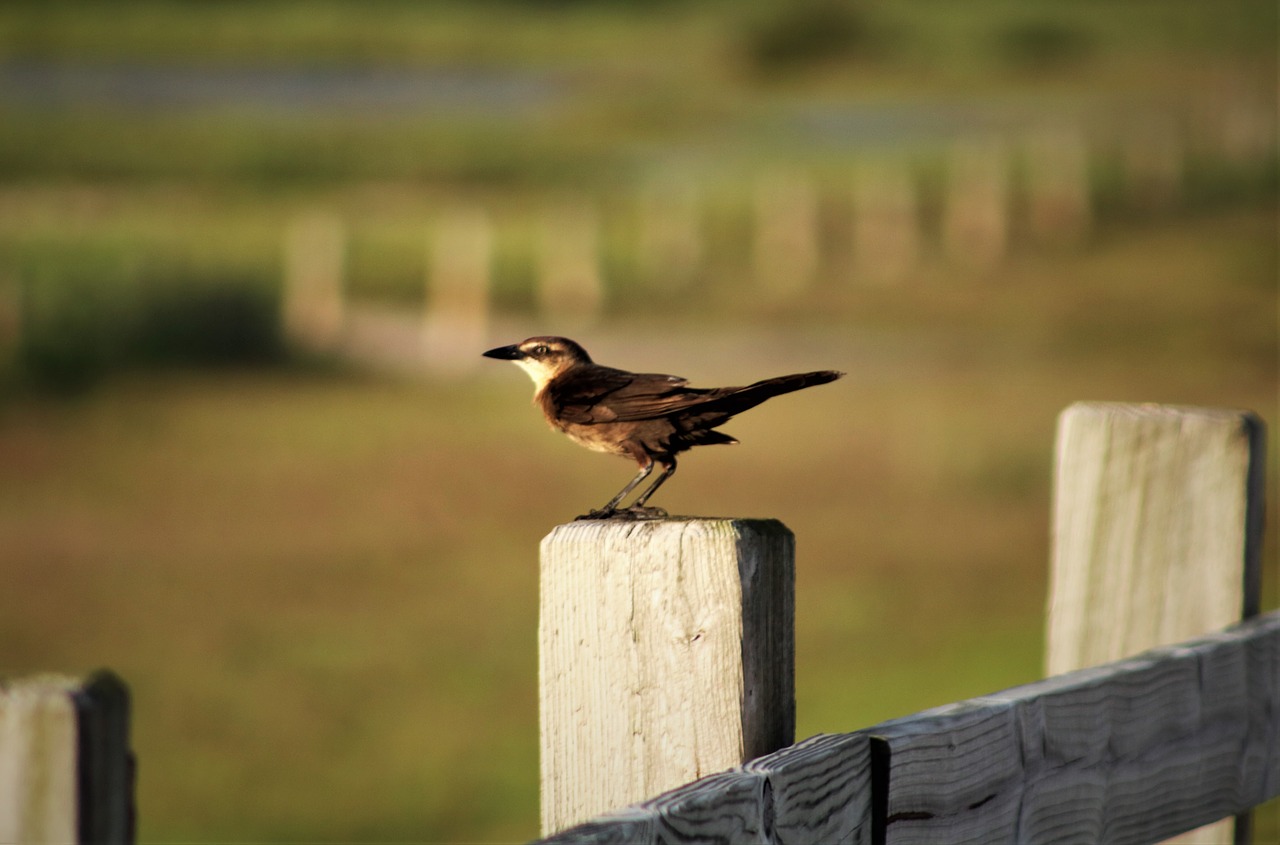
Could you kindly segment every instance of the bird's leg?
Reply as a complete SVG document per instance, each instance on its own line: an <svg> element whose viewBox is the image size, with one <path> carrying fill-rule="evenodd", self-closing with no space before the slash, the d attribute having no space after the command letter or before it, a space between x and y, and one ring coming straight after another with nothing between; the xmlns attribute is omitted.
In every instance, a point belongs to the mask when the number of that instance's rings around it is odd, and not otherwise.
<svg viewBox="0 0 1280 845"><path fill-rule="evenodd" d="M636 476L629 482L604 506L598 510L594 510L578 519L594 519L607 518L617 512L618 506L642 481L650 475L654 467L654 461L648 460L640 469Z"/></svg>
<svg viewBox="0 0 1280 845"><path fill-rule="evenodd" d="M667 479L673 475L677 467L673 457L667 462L663 462L663 472L637 499L628 510L642 515L667 516L666 512L660 508L649 508L644 505L654 493Z"/></svg>

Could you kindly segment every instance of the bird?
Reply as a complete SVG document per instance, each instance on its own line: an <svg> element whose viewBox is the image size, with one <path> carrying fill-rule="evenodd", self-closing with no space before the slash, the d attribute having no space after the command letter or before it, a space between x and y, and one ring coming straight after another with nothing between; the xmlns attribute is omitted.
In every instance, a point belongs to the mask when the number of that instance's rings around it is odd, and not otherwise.
<svg viewBox="0 0 1280 845"><path fill-rule="evenodd" d="M691 388L687 379L672 375L632 372L596 364L580 344L562 336L533 336L521 342L484 351L483 357L513 362L530 376L535 386L534 404L540 408L550 426L590 450L629 458L638 465L637 474L601 508L590 511L577 519L660 518L668 516L664 509L646 506L651 497L677 470L677 456L695 446L739 443L737 439L716 429L737 415L775 396L837 380L845 373L827 370L779 376L736 387ZM624 509L621 502L651 475L656 465L663 471Z"/></svg>

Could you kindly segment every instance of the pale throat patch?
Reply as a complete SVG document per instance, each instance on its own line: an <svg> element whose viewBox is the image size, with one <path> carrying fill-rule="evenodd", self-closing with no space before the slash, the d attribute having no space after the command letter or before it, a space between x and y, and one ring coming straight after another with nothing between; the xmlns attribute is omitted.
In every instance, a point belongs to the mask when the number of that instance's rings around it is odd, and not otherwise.
<svg viewBox="0 0 1280 845"><path fill-rule="evenodd" d="M513 362L530 376L536 388L536 392L540 392L556 374L556 370L548 366L543 362L527 358L525 359L518 359Z"/></svg>

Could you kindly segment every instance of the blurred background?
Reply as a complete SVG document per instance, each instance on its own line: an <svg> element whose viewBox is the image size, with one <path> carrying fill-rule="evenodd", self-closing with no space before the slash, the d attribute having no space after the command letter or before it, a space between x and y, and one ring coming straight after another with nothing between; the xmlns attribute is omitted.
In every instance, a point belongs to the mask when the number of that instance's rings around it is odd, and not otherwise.
<svg viewBox="0 0 1280 845"><path fill-rule="evenodd" d="M9 2L0 5L0 675L115 668L134 690L141 842L515 842L537 836L536 638L537 542L555 525L604 502L633 472L550 433L529 404L529 381L478 353L538 333L571 334L604 363L727 385L800 369L841 368L848 378L755 411L727 427L742 445L694 452L656 501L675 513L781 518L797 535L797 736L840 731L1035 679L1041 674L1054 419L1073 400L1146 401L1256 409L1272 427L1269 495L1277 494L1277 8L1272 0L1086 2L893 0L436 0ZM1275 520L1264 550L1264 608L1278 606ZM1276 802L1258 812L1258 842L1280 842Z"/></svg>

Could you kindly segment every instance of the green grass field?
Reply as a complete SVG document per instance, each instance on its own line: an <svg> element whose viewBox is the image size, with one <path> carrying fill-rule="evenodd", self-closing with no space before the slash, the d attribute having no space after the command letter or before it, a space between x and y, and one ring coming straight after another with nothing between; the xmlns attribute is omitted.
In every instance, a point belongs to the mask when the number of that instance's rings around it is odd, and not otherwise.
<svg viewBox="0 0 1280 845"><path fill-rule="evenodd" d="M495 364L472 385L259 371L119 376L77 400L12 399L0 411L0 577L15 588L0 592L0 655L6 674L111 666L134 688L141 841L507 842L535 836L537 794L535 656L537 542L552 526L605 499L630 472L623 463L588 454L546 431L527 403L528 384L521 374ZM1274 212L1266 209L1136 228L1082 257L1016 262L984 283L951 289L941 277L899 292L914 304L865 301L864 317L815 325L806 332L728 327L701 340L677 330L667 351L646 343L636 326L600 327L582 338L607 361L679 371L703 382L804 365L846 369L846 380L755 411L730 426L742 445L693 453L660 498L672 512L780 517L798 535L798 736L853 729L921 708L1031 680L1039 675L1046 569L1051 447L1056 412L1077 399L1115 399L1255 408L1273 424L1277 405ZM1267 541L1267 606L1277 606L1275 532ZM701 342L733 354L704 370L689 349ZM811 436L792 438L798 418L806 419Z"/></svg>
<svg viewBox="0 0 1280 845"><path fill-rule="evenodd" d="M530 210L554 196L592 196L605 211L606 318L578 336L602 362L722 384L800 369L841 368L847 379L758 409L727 426L742 445L694 452L656 501L675 513L781 518L797 535L797 736L844 731L1040 676L1055 415L1075 400L1146 401L1256 409L1273 428L1267 486L1274 501L1278 481L1277 158L1249 146L1275 129L1277 7L1269 0L1064 5L1040 0L776 3L540 0L198 3L163 0L0 3L0 676L112 667L133 689L141 843L514 843L537 835L537 543L553 526L605 501L632 471L551 434L528 405L529 382L514 369L483 361L474 378L399 379L284 363L264 335L249 367L193 367L183 336L205 332L228 289L251 318L276 314L284 230L316 209L350 223L349 284L356 300L420 306L425 230L438 208L480 202L501 225L493 294L500 324L552 331L531 315ZM787 302L763 302L746 283L751 180L775 167L801 167L821 186L825 233L847 247L850 173L865 154L916 157L926 223L936 229L940 187L954 142L1062 125L1088 140L1095 221L1079 242L1058 248L1015 235L1007 258L992 268L957 267L930 241L910 276L895 284L853 283L832 266ZM731 259L709 263L691 289L662 295L630 282L631 204L650 177L675 173L707 187L708 235ZM336 87L369 73L431 86L478 85L481 95L376 109L294 103L304 96L261 93L282 80L306 87L317 73ZM1150 208L1126 193L1126 155L1160 152L1166 129L1179 157L1173 198ZM163 84L186 72L243 85L235 98L166 102ZM1275 524L1265 540L1264 607L1280 607ZM1280 803L1258 811L1257 845L1280 843ZM24 308L31 320L15 357L7 320ZM654 297L672 314L645 314Z"/></svg>

